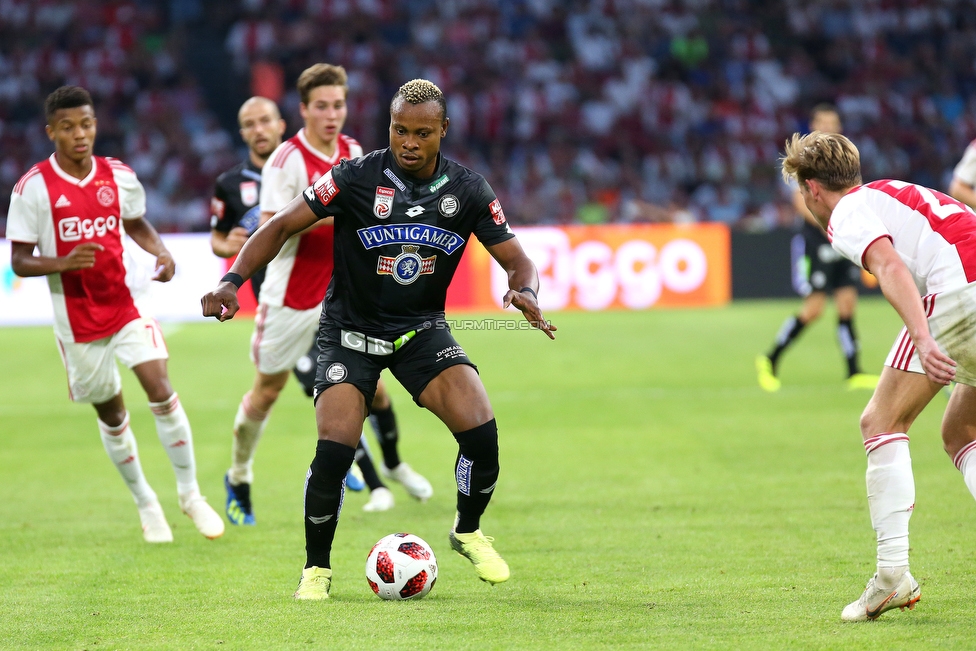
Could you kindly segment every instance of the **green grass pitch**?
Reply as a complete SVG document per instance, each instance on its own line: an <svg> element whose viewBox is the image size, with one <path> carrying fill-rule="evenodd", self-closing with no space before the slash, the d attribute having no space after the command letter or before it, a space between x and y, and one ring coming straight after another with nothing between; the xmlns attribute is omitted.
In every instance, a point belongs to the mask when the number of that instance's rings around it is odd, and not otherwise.
<svg viewBox="0 0 976 651"><path fill-rule="evenodd" d="M304 561L301 485L316 444L311 403L291 380L275 409L257 454L254 496L258 527L229 528L221 540L206 541L178 510L173 476L134 376L123 370L124 389L143 464L174 529L175 543L153 547L142 541L135 506L102 449L90 406L71 404L50 328L0 329L0 649L781 649L972 648L976 639L973 599L976 589L976 505L940 445L938 429L945 399L939 395L911 432L918 505L912 521L912 568L924 595L915 612L893 612L868 625L842 624L839 610L859 595L874 566L874 545L864 490L865 461L856 422L870 394L845 390L831 312L806 333L782 361L783 391L767 395L756 386L752 358L766 349L796 301L738 303L722 309L550 314L559 329L555 343L529 331L466 331L454 333L479 366L499 420L502 475L482 527L512 567L512 580L494 588L477 580L468 562L451 551L446 541L454 510L453 462L457 448L450 434L391 381L405 459L432 481L436 494L426 505L413 502L395 485L396 508L386 513L364 514L365 494L347 493L333 556L333 600L300 604L291 598ZM188 324L169 328L170 374L194 427L199 477L204 492L222 513L234 411L253 376L247 353L251 321ZM364 578L364 559L374 541L396 530L416 533L433 545L441 573L432 594L420 602L382 602L372 594ZM858 321L865 369L877 373L900 326L896 314L881 299L862 300Z"/></svg>

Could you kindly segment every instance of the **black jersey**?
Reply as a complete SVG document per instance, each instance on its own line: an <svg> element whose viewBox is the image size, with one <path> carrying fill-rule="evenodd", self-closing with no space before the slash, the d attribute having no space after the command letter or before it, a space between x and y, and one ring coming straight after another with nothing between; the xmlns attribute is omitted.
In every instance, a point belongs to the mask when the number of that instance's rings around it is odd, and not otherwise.
<svg viewBox="0 0 976 651"><path fill-rule="evenodd" d="M378 337L393 338L428 321L443 320L447 290L472 232L487 247L514 237L494 192L483 176L439 155L436 171L430 179L416 180L400 170L388 148L337 165L302 193L307 203L319 218L334 216L334 272L326 297L325 316L333 324Z"/></svg>
<svg viewBox="0 0 976 651"><path fill-rule="evenodd" d="M217 178L211 205L211 229L224 233L229 233L231 229L239 226L245 228L250 236L260 225L260 207L259 200L261 185L261 171L249 158L223 173ZM251 286L255 294L255 298L259 300L260 287L265 275L265 269L261 268L251 275Z"/></svg>

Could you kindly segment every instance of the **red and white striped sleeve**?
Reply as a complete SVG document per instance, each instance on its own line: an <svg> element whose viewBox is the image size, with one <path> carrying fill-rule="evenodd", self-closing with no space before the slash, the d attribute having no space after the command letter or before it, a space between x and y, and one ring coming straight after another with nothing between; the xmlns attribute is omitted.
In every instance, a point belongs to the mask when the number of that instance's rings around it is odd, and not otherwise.
<svg viewBox="0 0 976 651"><path fill-rule="evenodd" d="M868 190L862 189L842 198L836 205L829 222L829 234L833 248L860 267L865 268L863 257L870 245L882 238L893 238L878 214L871 208L866 200Z"/></svg>
<svg viewBox="0 0 976 651"><path fill-rule="evenodd" d="M271 155L262 170L262 177L260 197L261 211L274 213L280 210L303 191L308 185L307 171L304 159L301 152L293 142L287 140L278 147Z"/></svg>
<svg viewBox="0 0 976 651"><path fill-rule="evenodd" d="M6 236L10 241L35 244L39 242L42 218L50 220L50 206L45 183L38 167L34 166L14 185L7 215Z"/></svg>
<svg viewBox="0 0 976 651"><path fill-rule="evenodd" d="M107 158L112 170L114 179L119 189L119 198L121 213L120 217L124 220L135 219L145 216L146 212L146 194L143 186L132 169L117 159Z"/></svg>

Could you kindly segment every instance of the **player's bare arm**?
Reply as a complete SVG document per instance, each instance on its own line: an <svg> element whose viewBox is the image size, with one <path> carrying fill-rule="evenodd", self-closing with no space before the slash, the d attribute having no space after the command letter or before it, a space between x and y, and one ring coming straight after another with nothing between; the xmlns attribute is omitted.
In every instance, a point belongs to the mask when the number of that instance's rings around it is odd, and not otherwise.
<svg viewBox="0 0 976 651"><path fill-rule="evenodd" d="M153 279L162 282L167 282L172 279L175 273L175 262L172 256L163 243L156 230L143 216L136 219L126 220L125 225L126 233L143 249L149 253L156 256L156 264Z"/></svg>
<svg viewBox="0 0 976 651"><path fill-rule="evenodd" d="M211 247L215 255L219 257L226 258L232 257L238 253L246 242L248 238L248 230L239 226L233 228L227 233L222 232L215 229L211 230Z"/></svg>
<svg viewBox="0 0 976 651"><path fill-rule="evenodd" d="M267 265L278 253L286 241L292 236L316 224L318 218L307 205L300 194L260 227L246 242L228 273L238 275L243 283L257 270ZM229 281L222 281L215 290L204 295L201 300L204 316L212 316L221 321L232 319L240 307L236 297L238 286Z"/></svg>
<svg viewBox="0 0 976 651"><path fill-rule="evenodd" d="M943 353L930 333L927 320L920 296L910 273L895 250L890 240L883 238L871 243L864 255L866 266L877 278L883 293L901 317L918 352L920 360L928 378L932 381L947 386L955 376L955 362Z"/></svg>
<svg viewBox="0 0 976 651"><path fill-rule="evenodd" d="M486 248L493 257L507 273L510 287L503 298L503 307L513 306L520 310L531 325L543 331L550 339L554 339L554 332L557 328L545 319L538 304L537 297L539 285L538 273L534 264L524 252L516 237Z"/></svg>
<svg viewBox="0 0 976 651"><path fill-rule="evenodd" d="M70 251L68 255L59 257L35 256L34 252L36 245L31 243L12 242L11 255L11 267L15 274L21 277L41 276L61 272L92 268L96 260L96 252L105 250L101 244L91 242L80 244Z"/></svg>
<svg viewBox="0 0 976 651"><path fill-rule="evenodd" d="M976 211L976 188L964 182L955 176L951 182L947 193L954 198L966 204Z"/></svg>
<svg viewBox="0 0 976 651"><path fill-rule="evenodd" d="M323 219L312 223L312 224L298 232L299 235L304 234L322 226L329 225L333 223L331 218L327 219ZM276 213L266 211L262 211L259 224L262 226L273 217Z"/></svg>

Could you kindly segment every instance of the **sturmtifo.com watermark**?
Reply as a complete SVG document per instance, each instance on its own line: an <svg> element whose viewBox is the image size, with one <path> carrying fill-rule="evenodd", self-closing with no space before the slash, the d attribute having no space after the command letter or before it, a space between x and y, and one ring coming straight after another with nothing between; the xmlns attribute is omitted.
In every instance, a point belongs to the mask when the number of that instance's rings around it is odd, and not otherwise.
<svg viewBox="0 0 976 651"><path fill-rule="evenodd" d="M536 329L538 326L523 319L449 319L437 323L435 327L449 327L453 330L511 330L511 331ZM550 322L537 322L539 326L544 325L548 327Z"/></svg>

